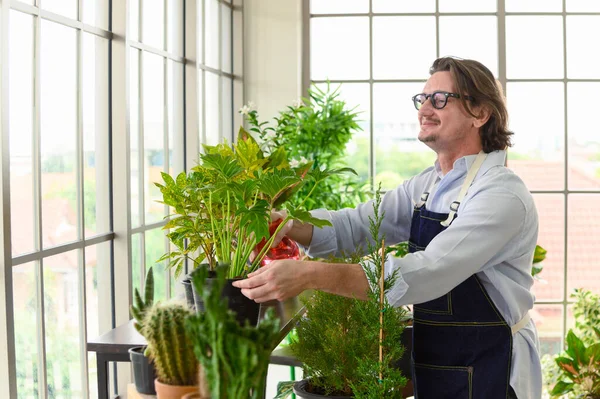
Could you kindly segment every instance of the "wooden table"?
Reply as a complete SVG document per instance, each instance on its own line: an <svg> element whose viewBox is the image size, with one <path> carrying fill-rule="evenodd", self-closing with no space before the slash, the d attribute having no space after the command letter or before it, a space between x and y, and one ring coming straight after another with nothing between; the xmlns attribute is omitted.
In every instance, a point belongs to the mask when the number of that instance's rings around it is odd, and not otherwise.
<svg viewBox="0 0 600 399"><path fill-rule="evenodd" d="M106 333L96 338L87 341L87 352L96 352L97 370L98 395L99 399L108 399L108 362L114 361L125 362L130 362L130 357L128 352L130 348L146 345L145 338L138 333L133 324L132 320L113 329ZM272 301L261 305L259 320L263 320L266 309L270 308L274 308L281 321L281 331L280 342L295 325L304 312L304 308L299 298L295 297L283 302ZM287 358L284 354L274 353L271 357L271 363L275 364L290 365L291 360Z"/></svg>

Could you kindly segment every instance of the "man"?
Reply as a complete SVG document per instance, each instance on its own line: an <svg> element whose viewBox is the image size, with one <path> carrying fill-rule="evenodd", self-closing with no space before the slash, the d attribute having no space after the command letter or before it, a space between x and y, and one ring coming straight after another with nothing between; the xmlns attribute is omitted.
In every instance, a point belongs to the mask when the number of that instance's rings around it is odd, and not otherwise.
<svg viewBox="0 0 600 399"><path fill-rule="evenodd" d="M522 181L505 167L505 148L511 144L503 93L490 71L477 61L441 58L434 62L422 93L413 97L420 125L419 139L437 153L436 164L384 195L380 209L386 213L381 228L389 245L409 240L410 254L401 259L391 258L385 266L388 271L399 270L400 278L388 294L388 300L395 306L414 304L413 363L416 398L533 399L541 398L541 373L536 329L528 314L533 305L531 266L538 233L538 218L532 197ZM275 299L282 300L308 289L316 289L350 297L365 298L370 287L362 267L358 265L282 260L272 262L236 284L246 296L259 302ZM308 255L318 257L352 251L369 239L369 216L373 214L371 202L331 213L325 210L313 211L315 216L329 219L334 226L317 229L310 225L290 224L282 232L307 248Z"/></svg>

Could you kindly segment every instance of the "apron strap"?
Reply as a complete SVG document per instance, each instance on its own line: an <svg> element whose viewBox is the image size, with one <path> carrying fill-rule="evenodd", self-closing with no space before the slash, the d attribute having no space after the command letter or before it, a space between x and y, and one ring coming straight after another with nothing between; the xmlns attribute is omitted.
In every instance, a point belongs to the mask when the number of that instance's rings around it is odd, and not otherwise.
<svg viewBox="0 0 600 399"><path fill-rule="evenodd" d="M425 205L428 199L430 193L433 189L435 185L437 182L437 175L436 177L425 192L423 192L418 203L414 203L416 208L420 208L424 205Z"/></svg>
<svg viewBox="0 0 600 399"><path fill-rule="evenodd" d="M512 334L515 334L526 326L531 319L530 313L528 312L521 320L511 327Z"/></svg>
<svg viewBox="0 0 600 399"><path fill-rule="evenodd" d="M482 164L488 155L481 150L474 162L469 169L467 175L456 200L450 204L450 211L446 220L440 222L443 226L448 227L452 222L458 210L459 206L461 202L464 198L468 190L475 178Z"/></svg>

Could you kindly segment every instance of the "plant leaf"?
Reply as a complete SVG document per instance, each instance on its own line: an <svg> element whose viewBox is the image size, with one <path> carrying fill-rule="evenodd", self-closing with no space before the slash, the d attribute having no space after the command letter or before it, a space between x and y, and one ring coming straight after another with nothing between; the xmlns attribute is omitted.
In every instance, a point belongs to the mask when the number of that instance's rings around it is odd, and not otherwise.
<svg viewBox="0 0 600 399"><path fill-rule="evenodd" d="M316 227L321 228L325 226L332 226L331 222L327 220L323 219L319 219L312 216L309 211L301 209L296 209L292 207L287 209L288 215L289 216L294 219L300 221L304 223L309 223Z"/></svg>
<svg viewBox="0 0 600 399"><path fill-rule="evenodd" d="M554 387L551 392L551 395L556 395L556 396L565 394L573 391L574 383L570 383L562 381L559 381Z"/></svg>

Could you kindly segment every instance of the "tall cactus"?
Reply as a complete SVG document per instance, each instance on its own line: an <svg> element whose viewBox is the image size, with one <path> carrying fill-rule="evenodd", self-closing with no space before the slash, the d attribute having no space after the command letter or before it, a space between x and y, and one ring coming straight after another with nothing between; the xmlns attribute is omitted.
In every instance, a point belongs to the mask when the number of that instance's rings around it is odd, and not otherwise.
<svg viewBox="0 0 600 399"><path fill-rule="evenodd" d="M143 300L137 288L135 289L134 296L135 304L130 307L131 313L135 319L134 327L143 335L143 323L147 310L151 308L154 302L154 285L153 270L151 266L146 275L144 291L144 298Z"/></svg>
<svg viewBox="0 0 600 399"><path fill-rule="evenodd" d="M194 355L192 341L185 328L185 319L193 313L183 304L171 301L164 303L157 303L147 311L142 334L146 337L148 344L148 355L153 359L159 382L170 385L196 385L198 381L198 363Z"/></svg>

